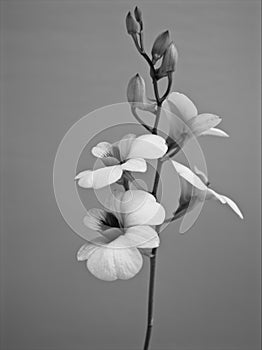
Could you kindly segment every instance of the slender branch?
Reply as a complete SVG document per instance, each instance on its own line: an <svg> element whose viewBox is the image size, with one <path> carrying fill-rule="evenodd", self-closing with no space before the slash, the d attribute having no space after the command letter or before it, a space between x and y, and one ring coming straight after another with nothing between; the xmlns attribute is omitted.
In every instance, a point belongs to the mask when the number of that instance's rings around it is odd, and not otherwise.
<svg viewBox="0 0 262 350"><path fill-rule="evenodd" d="M127 177L125 176L123 176L123 186L125 190L125 191L129 190L129 181Z"/></svg>
<svg viewBox="0 0 262 350"><path fill-rule="evenodd" d="M163 96L162 96L160 100L161 104L162 104L169 94L172 86L173 76L172 77L172 72L169 72L168 75L168 85L166 91Z"/></svg>
<svg viewBox="0 0 262 350"><path fill-rule="evenodd" d="M132 106L131 109L133 115L142 126L151 133L152 133L152 131L153 129L143 122L143 121L138 115L134 106Z"/></svg>
<svg viewBox="0 0 262 350"><path fill-rule="evenodd" d="M157 163L157 167L156 169L154 182L152 192L152 196L153 194L156 198L157 196L157 191L160 178L160 174L162 167L163 163L162 160L158 159Z"/></svg>
<svg viewBox="0 0 262 350"><path fill-rule="evenodd" d="M136 34L132 34L132 38L139 53L142 54L140 45L139 44Z"/></svg>
<svg viewBox="0 0 262 350"><path fill-rule="evenodd" d="M149 284L148 305L148 311L147 324L147 328L144 345L143 350L148 350L152 331L153 325L153 317L154 297L155 278L156 268L156 264L157 248L152 249L152 255L150 259L150 275Z"/></svg>
<svg viewBox="0 0 262 350"><path fill-rule="evenodd" d="M138 183L136 179L132 176L131 172L126 172L125 176L126 176L128 180L132 182L132 184L134 184L135 185L137 189L145 191L145 188Z"/></svg>
<svg viewBox="0 0 262 350"><path fill-rule="evenodd" d="M153 134L157 134L157 130L160 118L161 112L161 106L158 106L156 114L155 122L152 132Z"/></svg>
<svg viewBox="0 0 262 350"><path fill-rule="evenodd" d="M153 318L154 298L155 280L156 270L156 266L157 248L153 248L152 253L150 259L150 275L149 279L148 302L147 326L144 345L143 349L148 350L153 326ZM157 168L155 173L155 177L153 186L152 193L156 198L157 196L157 191L160 178L160 173L162 168L163 162L159 159L158 158L157 164ZM158 123L160 115L160 110L161 106L162 105L158 106L157 117L157 123ZM160 226L157 226L156 228L157 234L159 231ZM156 129L154 130L157 130L157 126L156 124Z"/></svg>
<svg viewBox="0 0 262 350"><path fill-rule="evenodd" d="M140 42L141 51L144 52L144 48L143 37L143 32L141 29L139 34Z"/></svg>
<svg viewBox="0 0 262 350"><path fill-rule="evenodd" d="M162 103L160 100L158 89L158 86L157 81L155 77L155 73L154 72L152 80L154 89L155 96L158 108L159 107L160 107Z"/></svg>

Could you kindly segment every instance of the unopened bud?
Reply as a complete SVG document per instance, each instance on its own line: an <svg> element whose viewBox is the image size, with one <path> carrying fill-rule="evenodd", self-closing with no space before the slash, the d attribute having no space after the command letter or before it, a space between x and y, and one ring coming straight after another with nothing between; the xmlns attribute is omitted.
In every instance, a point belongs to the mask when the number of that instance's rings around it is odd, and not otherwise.
<svg viewBox="0 0 262 350"><path fill-rule="evenodd" d="M158 77L160 78L166 76L168 72L174 72L175 70L178 58L178 53L176 48L173 42L168 46L168 47L164 54L163 58L162 63L158 71Z"/></svg>
<svg viewBox="0 0 262 350"><path fill-rule="evenodd" d="M151 51L152 57L152 63L154 64L162 57L170 43L169 32L167 31L165 31L156 38Z"/></svg>
<svg viewBox="0 0 262 350"><path fill-rule="evenodd" d="M128 34L134 34L138 33L139 28L138 25L138 24L133 17L130 11L129 11L126 17L126 26Z"/></svg>
<svg viewBox="0 0 262 350"><path fill-rule="evenodd" d="M143 23L142 20L142 12L139 7L136 6L134 12L135 18L142 28Z"/></svg>
<svg viewBox="0 0 262 350"><path fill-rule="evenodd" d="M145 102L145 83L142 77L137 73L134 77L131 78L128 84L127 91L127 98L129 103L141 103Z"/></svg>
<svg viewBox="0 0 262 350"><path fill-rule="evenodd" d="M155 112L156 104L152 102L149 101L146 96L146 92L145 83L142 77L138 74L135 75L135 76L131 78L128 84L127 89L127 99L129 103L130 103L132 108L137 108L143 110L149 111L154 113Z"/></svg>

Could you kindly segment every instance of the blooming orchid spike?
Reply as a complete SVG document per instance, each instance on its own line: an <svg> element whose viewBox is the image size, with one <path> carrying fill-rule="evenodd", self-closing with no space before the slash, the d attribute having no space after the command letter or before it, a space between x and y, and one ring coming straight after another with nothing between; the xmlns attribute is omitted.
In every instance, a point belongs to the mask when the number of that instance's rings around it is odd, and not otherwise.
<svg viewBox="0 0 262 350"><path fill-rule="evenodd" d="M219 194L207 186L208 182L206 175L201 172L197 169L198 175L191 170L187 167L173 160L171 161L179 176L182 183L181 186L181 191L179 205L178 209L174 215L180 215L183 210L184 214L187 210L192 210L198 203L209 199L213 199L218 200L221 204L226 204L243 220L243 215L237 205L229 198L224 195Z"/></svg>
<svg viewBox="0 0 262 350"><path fill-rule="evenodd" d="M84 224L90 229L98 232L99 236L82 246L76 255L79 261L87 260L87 267L93 275L102 280L111 281L118 279L129 279L135 276L141 269L143 262L140 250L146 249L150 249L158 247L160 242L157 232L150 226L163 223L165 218L165 211L161 204L157 203L155 197L144 191L130 190L125 192L117 191L109 199L108 203L110 211L98 209L92 209L87 212L87 216L84 219Z"/></svg>
<svg viewBox="0 0 262 350"><path fill-rule="evenodd" d="M206 135L210 135L224 137L228 137L228 135L223 131L219 129L215 128L221 121L220 117L216 115L207 113L199 114L195 105L187 96L181 93L176 92L172 92L164 103L163 106L167 113L166 113L169 123L169 136L175 143L181 147L193 136L197 137Z"/></svg>
<svg viewBox="0 0 262 350"><path fill-rule="evenodd" d="M79 173L75 178L78 182L79 187L90 188L98 189L107 186L116 182L122 177L124 171L133 172L145 172L147 168L145 159L157 159L162 157L167 151L167 146L165 140L161 136L155 135L142 135L138 137L132 134L129 134L115 144L111 144L107 142L102 142L96 145L92 150L92 154L96 157L101 159L105 165L105 167L94 170L86 170Z"/></svg>

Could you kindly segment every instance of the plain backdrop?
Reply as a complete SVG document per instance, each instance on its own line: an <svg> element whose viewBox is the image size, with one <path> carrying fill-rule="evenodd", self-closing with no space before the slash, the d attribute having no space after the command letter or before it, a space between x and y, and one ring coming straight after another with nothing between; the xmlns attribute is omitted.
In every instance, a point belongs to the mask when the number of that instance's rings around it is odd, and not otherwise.
<svg viewBox="0 0 262 350"><path fill-rule="evenodd" d="M52 184L53 163L58 145L69 128L83 116L100 107L126 101L126 86L130 77L138 72L143 75L149 89L148 69L126 33L124 20L126 13L138 4L142 9L146 26L145 45L149 51L154 39L161 31L169 29L179 51L179 61L173 89L187 94L194 100L201 112L212 112L224 117L221 127L231 135L230 139L202 138L200 142L204 152L212 185L217 191L227 194L239 204L246 218L242 221L229 209L214 202L206 203L197 222L185 235L178 235L179 224L175 223L164 231L158 258L156 289L155 323L152 340L152 350L260 350L260 104L260 2L255 0L113 1L60 1L56 0L16 1L1 1L2 111L2 191L3 195L1 308L2 350L128 350L141 349L145 329L148 269L147 260L140 273L132 280L109 283L98 280L87 271L85 264L76 262L75 253L84 241L71 230L63 219L56 204ZM96 205L91 198L87 203L88 208Z"/></svg>

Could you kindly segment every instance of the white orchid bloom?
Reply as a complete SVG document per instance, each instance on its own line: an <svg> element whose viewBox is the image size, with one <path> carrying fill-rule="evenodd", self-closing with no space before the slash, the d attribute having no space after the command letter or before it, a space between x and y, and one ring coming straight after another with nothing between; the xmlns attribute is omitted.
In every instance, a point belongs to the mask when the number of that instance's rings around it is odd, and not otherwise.
<svg viewBox="0 0 262 350"><path fill-rule="evenodd" d="M184 215L187 210L191 210L199 203L210 199L214 199L218 201L223 204L227 204L242 220L243 216L240 210L234 201L224 195L219 194L213 190L209 188L209 182L206 176L203 172L199 170L195 167L195 173L187 167L173 160L171 161L177 172L180 178L181 190L179 205L174 215L177 218Z"/></svg>
<svg viewBox="0 0 262 350"><path fill-rule="evenodd" d="M181 93L177 92L172 92L164 103L163 108L167 110L167 117L169 121L169 135L170 139L174 141L181 148L193 135L196 137L207 135L217 136L224 137L228 137L229 135L223 131L219 129L215 128L221 121L220 117L216 115L207 113L199 114L195 105L187 96Z"/></svg>
<svg viewBox="0 0 262 350"><path fill-rule="evenodd" d="M75 178L77 180L80 187L98 189L117 182L122 176L124 171L145 172L147 169L147 165L145 159L157 159L162 157L167 151L167 146L165 140L161 136L155 135L148 135L148 134L137 137L133 134L129 134L115 144L111 144L107 142L102 142L98 144L92 150L92 154L96 157L101 159L105 165L105 167L94 170L88 170L80 172Z"/></svg>
<svg viewBox="0 0 262 350"><path fill-rule="evenodd" d="M112 281L118 279L129 279L135 276L140 270L143 264L143 260L140 249L151 249L159 246L160 241L157 232L149 225L158 225L164 222L165 216L165 211L161 204L157 203L154 196L144 191L136 190L129 190L125 192L116 191L115 196L111 196L108 202L109 211L98 209L93 209L89 210L84 220L85 225L91 229L99 232L100 236L83 245L77 253L77 259L80 261L87 260L87 267L91 273L101 280Z"/></svg>

